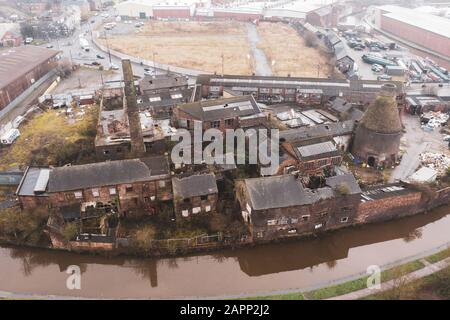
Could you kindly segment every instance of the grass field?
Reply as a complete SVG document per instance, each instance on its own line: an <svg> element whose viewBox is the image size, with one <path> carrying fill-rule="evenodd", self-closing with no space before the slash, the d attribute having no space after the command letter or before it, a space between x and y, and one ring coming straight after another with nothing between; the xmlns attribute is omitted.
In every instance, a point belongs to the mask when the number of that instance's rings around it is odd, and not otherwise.
<svg viewBox="0 0 450 320"><path fill-rule="evenodd" d="M120 26L108 37L108 43L112 49L137 57L152 61L154 56L156 62L171 65L209 72L222 73L222 53L224 64L224 73L246 75L255 72L255 62L250 45L247 23L231 21L197 22L193 21L185 22L171 22L153 21L147 23L140 30L130 29ZM262 22L257 27L259 38L257 45L265 54L270 65L274 61L272 68L273 75L286 76L328 77L331 72L328 63L329 57L322 53L318 48L308 47L304 39L291 27L285 24L279 23ZM106 40L99 37L99 41L106 45Z"/></svg>
<svg viewBox="0 0 450 320"><path fill-rule="evenodd" d="M280 23L261 22L257 28L259 34L260 40L257 47L263 50L269 62L276 61L272 66L272 71L273 75L282 76L286 76L289 74L292 76L321 77L326 78L329 74L329 68L327 62L329 58L320 52L318 48L308 47L304 39L298 34L296 30L286 24Z"/></svg>
<svg viewBox="0 0 450 320"><path fill-rule="evenodd" d="M250 49L247 39L247 31L245 23L233 22L168 22L154 21L146 24L139 33L111 35L108 39L109 45L114 49L121 52L152 61L154 52L156 62L204 71L222 73L222 53L224 62L224 72L231 74L250 74L252 62L248 57ZM104 44L104 40L100 39Z"/></svg>

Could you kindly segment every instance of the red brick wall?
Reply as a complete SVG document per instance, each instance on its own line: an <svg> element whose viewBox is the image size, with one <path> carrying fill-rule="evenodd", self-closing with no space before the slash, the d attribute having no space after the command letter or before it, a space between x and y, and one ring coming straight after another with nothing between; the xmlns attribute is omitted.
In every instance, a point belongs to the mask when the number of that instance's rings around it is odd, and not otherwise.
<svg viewBox="0 0 450 320"><path fill-rule="evenodd" d="M156 18L190 18L190 10L188 9L175 9L167 10L157 9L153 9L153 16Z"/></svg>
<svg viewBox="0 0 450 320"><path fill-rule="evenodd" d="M412 191L412 192L395 196L382 198L383 199L361 202L358 209L357 218L357 222L370 222L386 220L403 216L415 214L422 210L420 205L422 197L420 191Z"/></svg>
<svg viewBox="0 0 450 320"><path fill-rule="evenodd" d="M450 57L450 39L419 28L417 27L406 24L385 16L381 16L381 29L407 40L444 55Z"/></svg>

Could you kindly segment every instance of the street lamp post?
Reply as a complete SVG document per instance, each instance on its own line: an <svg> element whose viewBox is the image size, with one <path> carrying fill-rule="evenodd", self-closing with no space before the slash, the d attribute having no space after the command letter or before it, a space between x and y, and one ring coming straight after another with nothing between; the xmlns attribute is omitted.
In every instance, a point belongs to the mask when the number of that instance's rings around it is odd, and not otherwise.
<svg viewBox="0 0 450 320"><path fill-rule="evenodd" d="M153 64L154 72L156 75L156 65L155 56L158 54L154 52L152 54Z"/></svg>

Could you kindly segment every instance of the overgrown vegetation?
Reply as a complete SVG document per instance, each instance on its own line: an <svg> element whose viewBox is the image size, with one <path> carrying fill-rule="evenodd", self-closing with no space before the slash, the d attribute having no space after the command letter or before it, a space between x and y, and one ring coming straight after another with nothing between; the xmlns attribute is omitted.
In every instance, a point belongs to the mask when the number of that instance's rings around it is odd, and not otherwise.
<svg viewBox="0 0 450 320"><path fill-rule="evenodd" d="M48 243L48 239L43 231L46 225L48 218L48 210L45 208L38 208L33 210L32 212L27 210L21 211L19 207L14 207L1 210L0 215L0 239L7 241L13 241L19 244L26 244L35 245Z"/></svg>
<svg viewBox="0 0 450 320"><path fill-rule="evenodd" d="M384 292L366 297L363 299L370 300L388 300L432 299L446 300L450 299L450 266L444 269L423 278L411 281L405 277L399 278L392 289Z"/></svg>
<svg viewBox="0 0 450 320"><path fill-rule="evenodd" d="M65 225L62 231L62 235L63 237L66 241L70 241L73 240L78 233L78 228L79 230L78 224L74 222L70 222Z"/></svg>
<svg viewBox="0 0 450 320"><path fill-rule="evenodd" d="M90 108L85 108L85 113L83 119L70 123L63 112L59 110L49 110L37 116L26 124L20 129L21 135L13 145L4 154L0 162L0 171L12 167L22 167L28 165L50 165L61 166L70 163L75 164L93 162L95 153L94 145L98 112L96 107Z"/></svg>

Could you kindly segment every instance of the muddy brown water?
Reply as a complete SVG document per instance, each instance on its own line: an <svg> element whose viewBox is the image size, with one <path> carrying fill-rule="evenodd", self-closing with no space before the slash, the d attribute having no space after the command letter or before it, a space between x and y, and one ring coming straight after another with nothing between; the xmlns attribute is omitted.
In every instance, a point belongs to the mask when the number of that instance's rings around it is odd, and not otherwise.
<svg viewBox="0 0 450 320"><path fill-rule="evenodd" d="M265 292L315 286L362 272L371 264L383 265L427 251L450 242L450 206L439 208L428 213L388 222L341 230L326 234L314 239L266 245L242 249L221 251L216 253L166 259L143 259L124 257L108 258L90 255L84 255L46 250L10 247L0 247L0 290L14 293L106 298L157 298L210 297ZM71 265L78 265L81 269L81 290L70 290L66 289L67 269Z"/></svg>

